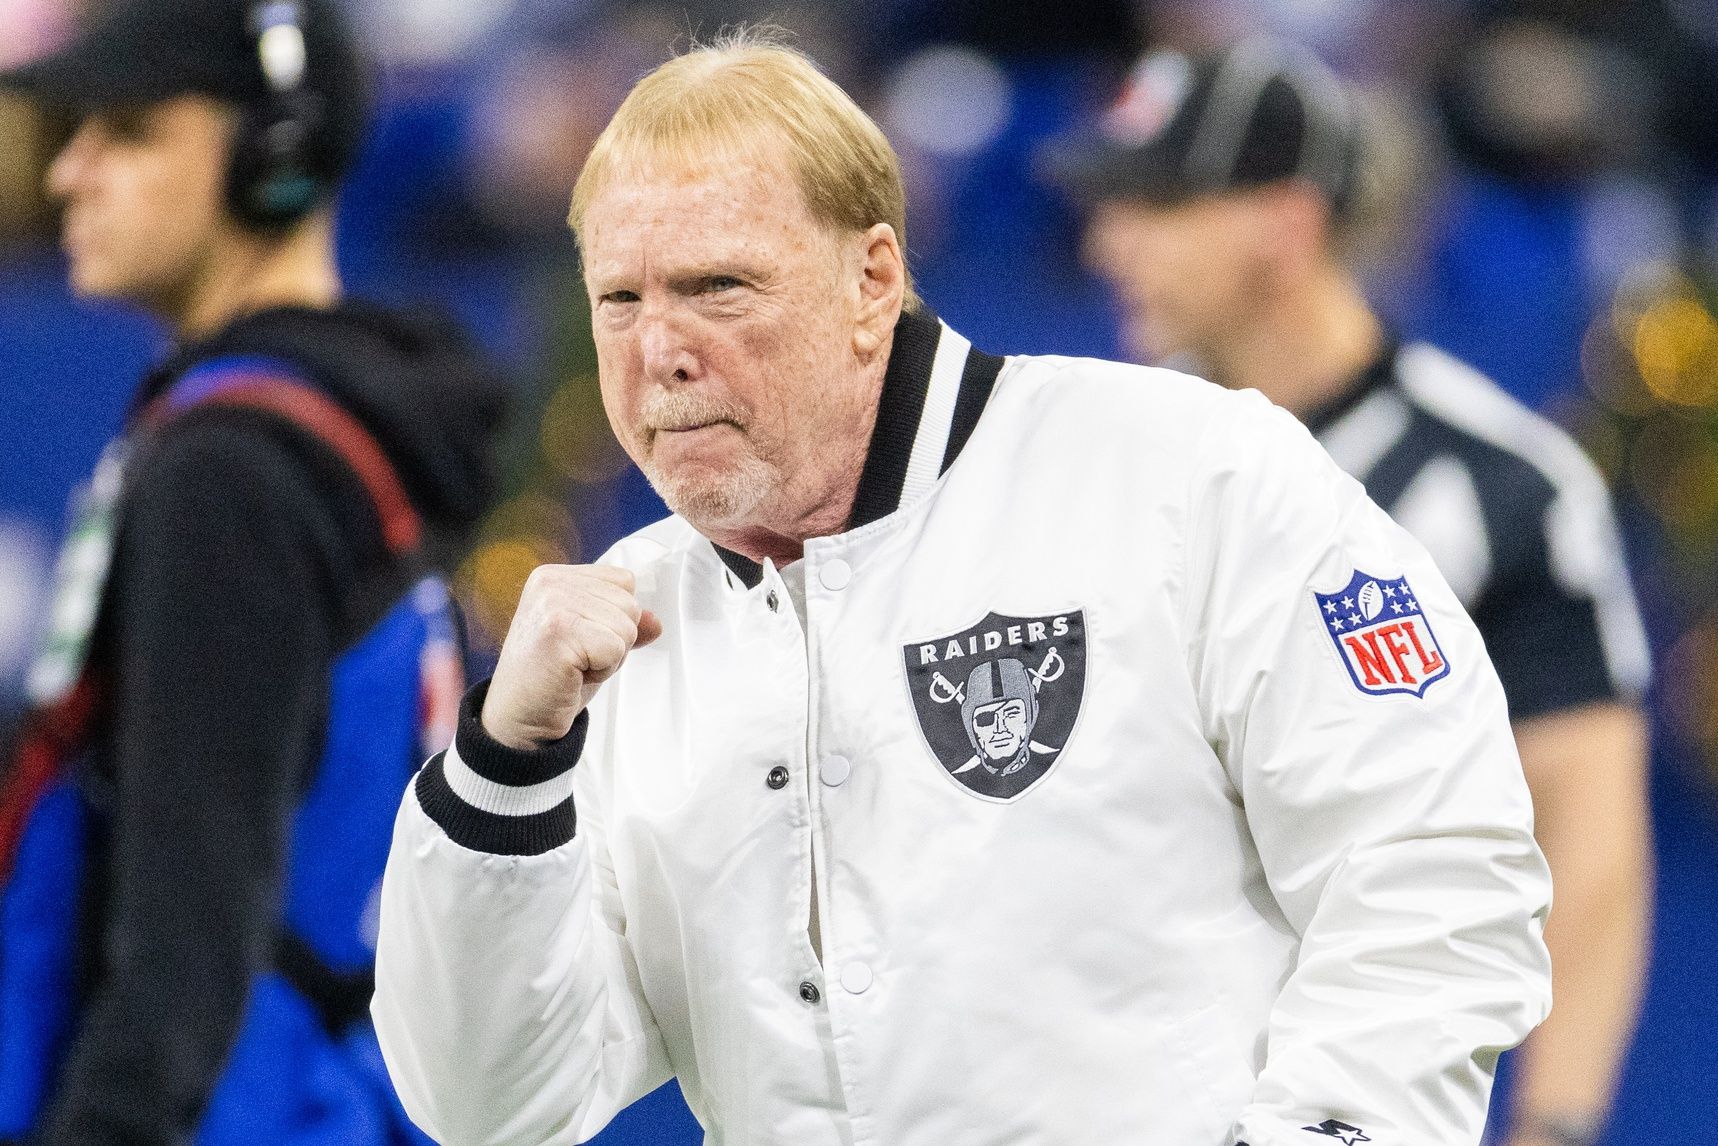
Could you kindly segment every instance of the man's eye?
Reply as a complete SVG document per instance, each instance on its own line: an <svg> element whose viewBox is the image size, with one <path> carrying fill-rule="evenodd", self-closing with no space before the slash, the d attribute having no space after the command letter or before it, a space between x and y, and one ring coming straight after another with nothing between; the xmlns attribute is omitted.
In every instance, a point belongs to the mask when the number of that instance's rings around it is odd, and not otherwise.
<svg viewBox="0 0 1718 1146"><path fill-rule="evenodd" d="M94 117L100 128L112 138L124 142L139 142L148 137L150 125L147 116L142 109L122 107L109 109L98 113Z"/></svg>
<svg viewBox="0 0 1718 1146"><path fill-rule="evenodd" d="M720 292L736 288L742 285L741 281L735 277L718 275L707 279L705 285L707 291L713 293Z"/></svg>
<svg viewBox="0 0 1718 1146"><path fill-rule="evenodd" d="M611 303L629 303L639 301L639 296L636 292L628 290L617 290L606 292L599 296L599 301Z"/></svg>

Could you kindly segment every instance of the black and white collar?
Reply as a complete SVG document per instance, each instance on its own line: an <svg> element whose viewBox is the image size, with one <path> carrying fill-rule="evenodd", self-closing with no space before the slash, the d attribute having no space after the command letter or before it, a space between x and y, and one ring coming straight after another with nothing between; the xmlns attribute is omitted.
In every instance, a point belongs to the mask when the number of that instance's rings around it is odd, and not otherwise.
<svg viewBox="0 0 1718 1146"><path fill-rule="evenodd" d="M926 309L902 313L896 327L873 432L847 529L859 528L884 517L926 493L954 461L972 435L1005 360L980 351ZM762 566L735 552L715 546L724 564L750 589L762 581Z"/></svg>
<svg viewBox="0 0 1718 1146"><path fill-rule="evenodd" d="M1301 421L1316 438L1323 435L1374 394L1397 383L1397 362L1402 346L1400 339L1388 329L1373 360L1351 380L1342 392L1304 416Z"/></svg>

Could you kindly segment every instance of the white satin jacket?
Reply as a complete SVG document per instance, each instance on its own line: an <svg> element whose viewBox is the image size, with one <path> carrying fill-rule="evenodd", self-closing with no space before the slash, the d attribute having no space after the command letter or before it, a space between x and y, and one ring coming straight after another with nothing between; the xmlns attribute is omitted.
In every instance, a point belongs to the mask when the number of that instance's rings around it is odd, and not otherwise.
<svg viewBox="0 0 1718 1146"><path fill-rule="evenodd" d="M633 570L665 636L631 656L566 741L535 753L509 752L482 735L473 695L455 749L433 760L404 799L384 887L375 1018L393 1078L418 1124L446 1144L583 1142L634 1099L675 1075L712 1144L818 1146L1315 1146L1320 1142L1455 1146L1479 1141L1496 1057L1548 1011L1549 963L1540 937L1550 891L1500 687L1476 632L1419 545L1380 512L1292 418L1261 399L1164 371L1063 357L991 359L927 316L900 326L852 529L810 543L792 577L719 551L677 518L643 530L604 558Z"/></svg>

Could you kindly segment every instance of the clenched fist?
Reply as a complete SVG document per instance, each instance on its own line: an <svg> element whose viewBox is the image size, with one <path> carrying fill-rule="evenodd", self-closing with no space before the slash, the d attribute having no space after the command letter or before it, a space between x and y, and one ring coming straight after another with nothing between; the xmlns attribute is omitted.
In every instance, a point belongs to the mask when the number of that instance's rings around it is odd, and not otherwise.
<svg viewBox="0 0 1718 1146"><path fill-rule="evenodd" d="M662 634L658 618L642 609L634 595L635 583L632 572L613 566L544 565L534 570L528 579L499 657L481 716L484 729L498 742L516 749L531 749L565 736L602 683L614 675L631 649L649 644Z"/></svg>

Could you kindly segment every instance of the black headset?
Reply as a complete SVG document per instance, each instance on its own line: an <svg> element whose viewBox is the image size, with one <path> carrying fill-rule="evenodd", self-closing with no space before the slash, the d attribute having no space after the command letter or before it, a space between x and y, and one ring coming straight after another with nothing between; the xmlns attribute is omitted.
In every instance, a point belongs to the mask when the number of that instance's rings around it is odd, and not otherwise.
<svg viewBox="0 0 1718 1146"><path fill-rule="evenodd" d="M260 0L250 10L247 29L252 36L267 91L263 99L243 108L228 171L227 206L240 221L259 230L283 230L307 214L321 200L328 178L317 171L312 152L324 125L325 109L321 96L303 87L307 60L301 0Z"/></svg>

